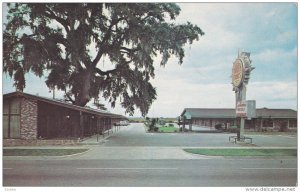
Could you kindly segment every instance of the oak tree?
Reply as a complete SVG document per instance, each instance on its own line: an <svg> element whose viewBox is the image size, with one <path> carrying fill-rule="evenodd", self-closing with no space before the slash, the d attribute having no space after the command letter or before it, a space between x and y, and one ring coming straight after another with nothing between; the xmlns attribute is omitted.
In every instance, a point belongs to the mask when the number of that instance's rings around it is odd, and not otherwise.
<svg viewBox="0 0 300 192"><path fill-rule="evenodd" d="M156 98L156 91L149 81L156 73L153 65L155 57L160 56L162 67L166 64L171 55L175 55L181 65L184 57L184 45L192 43L205 33L198 27L189 22L182 24L176 24L175 20L180 12L180 7L173 3L36 3L8 3L7 22L4 27L3 38L3 71L14 79L14 84L19 90L23 90L26 85L24 74L31 72L40 77L46 76L46 83L49 88L56 88L65 92L65 97L75 105L84 106L93 98L103 97L109 101L113 108L120 97L121 105L125 108L127 113L133 114L135 108L140 109L142 115L146 115L152 103ZM110 69L103 68L101 59L111 65Z"/></svg>

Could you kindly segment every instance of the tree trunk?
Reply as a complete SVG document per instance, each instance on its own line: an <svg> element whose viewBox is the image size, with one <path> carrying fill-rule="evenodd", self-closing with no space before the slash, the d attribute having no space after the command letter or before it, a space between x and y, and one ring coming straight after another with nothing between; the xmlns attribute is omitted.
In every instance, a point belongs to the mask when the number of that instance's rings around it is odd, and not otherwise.
<svg viewBox="0 0 300 192"><path fill-rule="evenodd" d="M75 96L75 105L82 106L82 107L86 105L90 100L91 99L89 94L91 86L91 74L92 76L91 70L85 70L82 74L81 78L79 78L81 82L77 82L80 84L80 89L78 94L76 98Z"/></svg>

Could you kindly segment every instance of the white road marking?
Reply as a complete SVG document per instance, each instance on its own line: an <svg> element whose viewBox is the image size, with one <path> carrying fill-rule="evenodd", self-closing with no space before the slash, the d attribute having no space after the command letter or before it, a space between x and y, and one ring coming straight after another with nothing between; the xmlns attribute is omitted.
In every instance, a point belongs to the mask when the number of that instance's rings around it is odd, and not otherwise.
<svg viewBox="0 0 300 192"><path fill-rule="evenodd" d="M292 136L282 135L277 135L279 136L289 138L296 138L296 136Z"/></svg>
<svg viewBox="0 0 300 192"><path fill-rule="evenodd" d="M281 137L292 138L296 138L296 136L282 135L256 135L254 136L265 137L269 138L272 137L273 138L277 136ZM251 135L249 136L253 136L255 135Z"/></svg>
<svg viewBox="0 0 300 192"><path fill-rule="evenodd" d="M10 170L14 168L12 168L2 168L5 170Z"/></svg>
<svg viewBox="0 0 300 192"><path fill-rule="evenodd" d="M78 168L76 169L83 170L176 170L179 168Z"/></svg>
<svg viewBox="0 0 300 192"><path fill-rule="evenodd" d="M295 170L298 168L241 168L241 169L256 170Z"/></svg>
<svg viewBox="0 0 300 192"><path fill-rule="evenodd" d="M265 137L270 138L268 137L273 137L273 135L256 135L260 137Z"/></svg>

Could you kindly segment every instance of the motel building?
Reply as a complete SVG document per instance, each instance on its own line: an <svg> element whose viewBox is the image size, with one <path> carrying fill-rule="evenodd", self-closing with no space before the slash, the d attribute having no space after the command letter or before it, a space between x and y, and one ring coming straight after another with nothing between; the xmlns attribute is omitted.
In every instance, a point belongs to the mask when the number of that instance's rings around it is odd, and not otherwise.
<svg viewBox="0 0 300 192"><path fill-rule="evenodd" d="M37 143L46 143L45 141L58 141L61 143L68 142L72 144L75 142L87 137L97 134L101 134L111 129L121 121L127 119L124 116L90 108L77 106L65 102L61 100L47 98L20 92L14 92L3 95L3 129L4 145L21 145Z"/></svg>
<svg viewBox="0 0 300 192"><path fill-rule="evenodd" d="M239 127L239 122L236 118L236 110L227 108L185 108L181 114L180 118L185 127L192 131L193 124L195 126L214 128L218 124L222 124L224 129L235 128ZM293 130L297 129L297 111L290 109L275 109L261 108L256 110L256 116L253 118L245 120L245 130L260 131L282 131Z"/></svg>

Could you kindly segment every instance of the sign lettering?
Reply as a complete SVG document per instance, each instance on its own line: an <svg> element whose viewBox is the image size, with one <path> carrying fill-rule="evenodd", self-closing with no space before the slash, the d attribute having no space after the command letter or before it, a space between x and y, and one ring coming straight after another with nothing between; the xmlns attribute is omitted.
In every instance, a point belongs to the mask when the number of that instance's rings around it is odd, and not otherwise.
<svg viewBox="0 0 300 192"><path fill-rule="evenodd" d="M236 108L236 116L239 117L246 117L247 115L247 103L244 101L240 101L242 102L238 102Z"/></svg>

